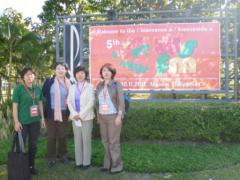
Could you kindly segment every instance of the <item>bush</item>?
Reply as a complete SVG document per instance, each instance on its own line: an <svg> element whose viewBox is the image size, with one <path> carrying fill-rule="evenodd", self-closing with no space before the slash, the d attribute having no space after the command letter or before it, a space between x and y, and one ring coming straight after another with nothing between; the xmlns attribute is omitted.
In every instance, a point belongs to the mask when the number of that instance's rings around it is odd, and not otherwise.
<svg viewBox="0 0 240 180"><path fill-rule="evenodd" d="M0 104L0 140L6 139L10 137L9 136L12 134L13 128L13 120L11 108L11 100L8 100L4 101L4 102Z"/></svg>
<svg viewBox="0 0 240 180"><path fill-rule="evenodd" d="M123 122L122 135L122 140L156 140L179 141L204 141L221 143L219 142L236 142L240 141L240 106L236 103L166 103L131 103L131 106L129 110L127 121ZM95 120L94 137L99 137L99 129Z"/></svg>
<svg viewBox="0 0 240 180"><path fill-rule="evenodd" d="M143 140L156 140L179 141L204 141L217 143L226 142L240 142L240 105L236 103L131 103L131 105L128 114L127 121L123 121L122 136L122 140L126 141ZM7 101L0 106L0 139L7 139L13 130L13 122L11 110L11 101ZM100 137L99 126L94 120L93 137L98 138ZM72 131L70 127L70 132ZM72 133L70 133L72 137Z"/></svg>

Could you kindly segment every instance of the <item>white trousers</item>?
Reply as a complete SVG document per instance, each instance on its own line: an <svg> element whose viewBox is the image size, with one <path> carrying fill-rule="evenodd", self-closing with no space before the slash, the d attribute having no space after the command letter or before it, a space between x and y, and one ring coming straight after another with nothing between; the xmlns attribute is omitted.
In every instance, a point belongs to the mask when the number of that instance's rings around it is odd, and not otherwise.
<svg viewBox="0 0 240 180"><path fill-rule="evenodd" d="M75 161L77 166L81 165L86 166L91 164L91 142L92 136L93 120L88 120L86 121L82 121L82 127L80 127L76 126L74 120L72 123L74 136L75 152Z"/></svg>

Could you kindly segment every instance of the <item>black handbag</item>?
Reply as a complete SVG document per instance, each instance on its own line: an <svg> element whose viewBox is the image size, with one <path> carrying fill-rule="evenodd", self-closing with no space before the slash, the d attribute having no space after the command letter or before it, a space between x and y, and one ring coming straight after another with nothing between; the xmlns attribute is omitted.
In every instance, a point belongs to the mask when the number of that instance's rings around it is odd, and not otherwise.
<svg viewBox="0 0 240 180"><path fill-rule="evenodd" d="M14 138L12 148L10 152L8 154L8 161L7 165L8 175L8 180L30 180L31 176L30 175L29 162L29 158L28 153L25 153L24 146L24 144L21 132L16 132Z"/></svg>

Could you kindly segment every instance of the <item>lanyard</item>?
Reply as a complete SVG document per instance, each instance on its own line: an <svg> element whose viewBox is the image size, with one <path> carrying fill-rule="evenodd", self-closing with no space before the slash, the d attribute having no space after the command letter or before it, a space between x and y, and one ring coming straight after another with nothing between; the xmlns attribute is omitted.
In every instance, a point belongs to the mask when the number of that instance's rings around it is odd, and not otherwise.
<svg viewBox="0 0 240 180"><path fill-rule="evenodd" d="M80 90L79 87L78 82L77 84L77 88L79 92L80 97L81 95L82 94L85 83L85 80Z"/></svg>
<svg viewBox="0 0 240 180"><path fill-rule="evenodd" d="M24 82L24 87L27 92L31 97L33 101L33 105L34 104L35 98L35 91L33 86L33 93L31 93L29 89Z"/></svg>
<svg viewBox="0 0 240 180"><path fill-rule="evenodd" d="M107 93L108 89L107 91L107 86L104 86L103 89L103 98L105 103L106 103L106 99Z"/></svg>

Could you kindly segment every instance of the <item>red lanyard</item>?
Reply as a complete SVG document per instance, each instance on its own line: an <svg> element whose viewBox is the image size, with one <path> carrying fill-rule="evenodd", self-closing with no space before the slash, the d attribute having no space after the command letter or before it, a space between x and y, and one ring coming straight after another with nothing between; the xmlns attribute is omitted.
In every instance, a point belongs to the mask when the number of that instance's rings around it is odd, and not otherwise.
<svg viewBox="0 0 240 180"><path fill-rule="evenodd" d="M106 85L106 89L104 84L103 90L103 94L104 102L106 102L107 91L107 87Z"/></svg>
<svg viewBox="0 0 240 180"><path fill-rule="evenodd" d="M29 89L26 85L25 83L23 84L25 89L27 92L31 97L33 101L33 105L34 104L35 98L35 91L33 87L33 93L31 93Z"/></svg>
<svg viewBox="0 0 240 180"><path fill-rule="evenodd" d="M85 84L85 80L80 90L77 82L77 89L79 90L79 94L80 96L82 92Z"/></svg>

